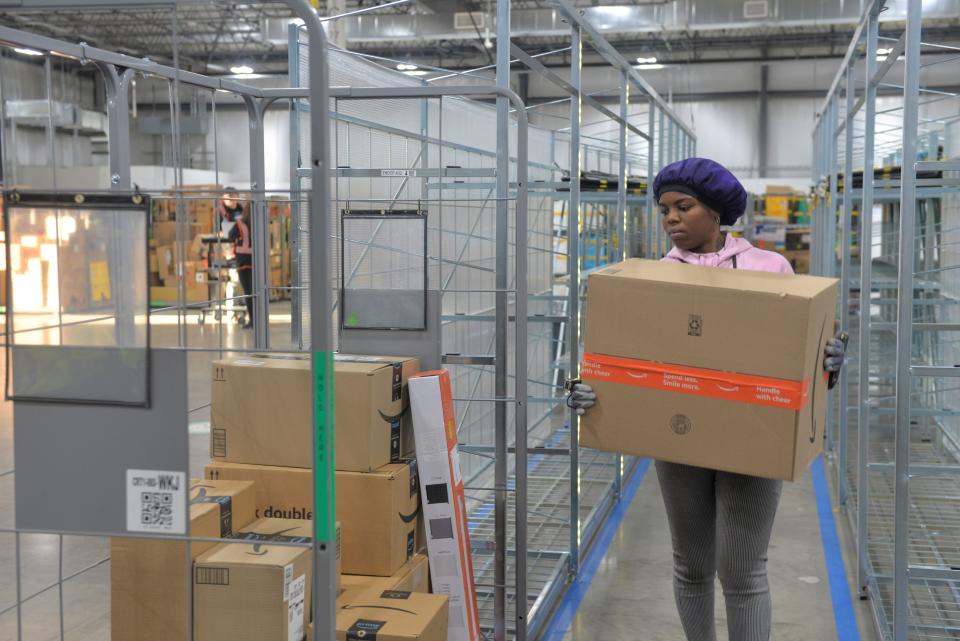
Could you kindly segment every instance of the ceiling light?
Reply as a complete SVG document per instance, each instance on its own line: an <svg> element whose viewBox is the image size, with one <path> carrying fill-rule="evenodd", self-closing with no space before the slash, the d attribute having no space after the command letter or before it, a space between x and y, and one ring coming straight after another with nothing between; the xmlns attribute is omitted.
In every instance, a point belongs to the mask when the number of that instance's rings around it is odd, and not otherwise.
<svg viewBox="0 0 960 641"><path fill-rule="evenodd" d="M230 67L231 73L235 75L242 75L251 74L254 72L253 68L248 65L239 65Z"/></svg>
<svg viewBox="0 0 960 641"><path fill-rule="evenodd" d="M405 72L418 70L418 66L413 64L404 63L400 63L396 65L396 69L400 71L405 71Z"/></svg>
<svg viewBox="0 0 960 641"><path fill-rule="evenodd" d="M408 70L404 71L404 74L412 76L423 76L428 74L428 71L424 70L412 69L414 70Z"/></svg>
<svg viewBox="0 0 960 641"><path fill-rule="evenodd" d="M33 49L25 48L14 48L15 52L23 55L32 56L42 56L45 55L41 52Z"/></svg>
<svg viewBox="0 0 960 641"><path fill-rule="evenodd" d="M666 67L664 64L654 63L647 63L645 64L641 64L635 65L635 69L650 70L662 69Z"/></svg>
<svg viewBox="0 0 960 641"><path fill-rule="evenodd" d="M645 64L657 64L657 57L637 57L636 62L642 65Z"/></svg>
<svg viewBox="0 0 960 641"><path fill-rule="evenodd" d="M485 48L490 49L493 47L493 43L491 39L489 37L484 40L483 44Z"/></svg>
<svg viewBox="0 0 960 641"><path fill-rule="evenodd" d="M878 48L876 52L877 56L884 56L888 55L892 52L892 48Z"/></svg>

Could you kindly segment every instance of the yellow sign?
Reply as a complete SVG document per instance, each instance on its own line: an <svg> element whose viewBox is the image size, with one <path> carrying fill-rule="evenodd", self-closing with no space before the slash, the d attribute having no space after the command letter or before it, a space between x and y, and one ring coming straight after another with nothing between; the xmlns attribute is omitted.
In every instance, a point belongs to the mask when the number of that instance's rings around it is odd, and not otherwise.
<svg viewBox="0 0 960 641"><path fill-rule="evenodd" d="M90 276L90 293L92 302L101 302L111 300L111 288L108 264L106 261L92 261L89 266Z"/></svg>

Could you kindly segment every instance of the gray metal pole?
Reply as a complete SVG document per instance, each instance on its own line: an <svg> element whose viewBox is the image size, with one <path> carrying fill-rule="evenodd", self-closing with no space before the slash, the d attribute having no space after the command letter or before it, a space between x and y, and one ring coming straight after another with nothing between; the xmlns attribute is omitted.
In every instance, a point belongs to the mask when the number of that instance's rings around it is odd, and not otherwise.
<svg viewBox="0 0 960 641"><path fill-rule="evenodd" d="M657 173L658 168L655 162L655 145L654 140L656 127L656 105L652 98L648 98L648 118L647 163L648 167L646 197L647 202L646 213L645 245L646 249L645 259L653 259L657 257L654 250L655 235L654 228L658 221L655 211L656 205L652 187L653 181Z"/></svg>
<svg viewBox="0 0 960 641"><path fill-rule="evenodd" d="M768 88L769 80L769 65L763 63L760 67L760 82L759 105L758 130L758 177L762 178L768 176L768 144L769 122L768 110L769 100Z"/></svg>
<svg viewBox="0 0 960 641"><path fill-rule="evenodd" d="M291 275L291 291L290 295L291 313L291 344L301 349L303 348L303 338L302 325L303 321L302 304L303 295L301 267L301 237L302 199L300 191L301 182L299 176L300 160L300 103L296 98L289 101L289 133L291 142L289 160L290 214L289 247ZM300 70L299 57L300 51L299 24L289 24L288 29L288 78L291 86L298 86L300 82Z"/></svg>
<svg viewBox="0 0 960 641"><path fill-rule="evenodd" d="M665 141L665 111L658 108L659 124L656 131L658 151L657 158L657 172L665 166ZM664 254L664 234L662 226L656 224L656 251L652 258L658 259Z"/></svg>
<svg viewBox="0 0 960 641"><path fill-rule="evenodd" d="M618 250L613 260L624 260L630 256L630 245L633 241L627 234L628 217L627 212L627 178L628 174L627 159L628 136L626 122L627 124L629 101L629 81L627 74L622 72L620 82L620 98L619 153L618 192L616 233ZM623 475L623 455L618 453L615 460L614 494L618 499L621 495Z"/></svg>
<svg viewBox="0 0 960 641"><path fill-rule="evenodd" d="M568 315L570 319L568 324L569 378L576 378L579 374L580 308L580 263L579 248L580 182L580 159L581 93L582 47L581 32L579 26L571 25L571 55L570 82L577 93L570 98L570 184L568 226ZM570 445L570 514L569 571L571 576L575 576L579 570L580 521L579 514L579 435L580 423L578 415L572 409L568 414L571 428Z"/></svg>
<svg viewBox="0 0 960 641"><path fill-rule="evenodd" d="M859 410L858 421L857 529L856 536L858 563L857 583L861 598L866 598L868 591L869 500L870 427L869 380L871 330L872 256L872 214L874 195L874 180L873 176L876 108L876 53L878 42L878 12L872 8L869 20L865 58L865 76L866 80L864 138L863 181L860 220L860 295L858 389Z"/></svg>
<svg viewBox="0 0 960 641"><path fill-rule="evenodd" d="M508 344L509 228L509 173L510 169L509 146L509 101L504 97L498 97L496 103L497 118L496 139L497 153L495 263L496 272L495 317L495 397L506 398L508 381ZM507 405L498 402L495 406L495 520L494 615L494 641L506 641L506 585L508 481ZM510 0L497 0L497 15L496 83L499 88L510 88ZM517 592L516 599L518 614L524 601ZM515 474L522 474L518 466ZM522 376L522 372L516 372L516 376Z"/></svg>
<svg viewBox="0 0 960 641"><path fill-rule="evenodd" d="M265 349L269 347L269 285L270 281L269 242L265 194L264 127L264 113L272 100L266 101L245 96L244 100L248 112L251 184L251 223L253 272L252 276L253 292L244 292L248 296L252 296L254 333L254 345L256 349Z"/></svg>
<svg viewBox="0 0 960 641"><path fill-rule="evenodd" d="M52 56L49 54L45 56L44 72L45 76L45 89L48 106L48 114L46 126L46 133L48 153L48 160L51 171L52 189L57 190L57 179L56 132L54 117L54 108L52 74Z"/></svg>
<svg viewBox="0 0 960 641"><path fill-rule="evenodd" d="M835 94L831 99L827 128L828 152L828 174L830 178L830 195L826 221L826 240L823 257L822 274L829 277L836 277L836 234L839 172L837 146L837 130L839 107L839 102ZM827 399L827 412L825 421L826 449L832 452L836 446L836 426L833 417L833 408L836 401L835 395L830 394Z"/></svg>
<svg viewBox="0 0 960 641"><path fill-rule="evenodd" d="M630 252L628 248L630 241L627 235L627 160L628 134L626 124L628 115L629 97L629 82L626 74L622 72L620 82L620 109L619 113L621 121L618 128L619 148L619 155L617 217L616 224L617 252L613 259L614 261L627 258Z"/></svg>
<svg viewBox="0 0 960 641"><path fill-rule="evenodd" d="M922 24L922 0L909 0L907 7L903 101L903 114L900 215L898 274L896 350L895 425L894 589L893 641L908 641L909 593L908 573L910 524L909 519L910 502L909 492L911 420L911 393L912 387L911 368L915 246L916 196L916 178L915 165L917 156L918 108L920 81L920 55Z"/></svg>
<svg viewBox="0 0 960 641"><path fill-rule="evenodd" d="M284 0L293 12L304 21L309 36L309 71L310 109L310 149L311 195L309 204L310 310L310 348L312 352L314 468L313 575L312 610L314 614L314 631L312 641L334 641L336 637L336 615L335 470L333 445L334 421L334 399L332 309L332 297L328 246L331 228L329 213L329 89L326 38L318 16L306 0Z"/></svg>
<svg viewBox="0 0 960 641"><path fill-rule="evenodd" d="M849 311L851 264L853 189L853 171L854 117L851 113L854 107L856 90L856 73L854 64L850 64L847 69L845 111L845 139L844 180L841 255L840 311L839 309L841 331L849 332ZM847 429L848 431L849 378L846 374L840 377L839 392L835 395L839 410L839 459L837 463L837 501L840 508L845 508L849 492L847 472L848 448Z"/></svg>
<svg viewBox="0 0 960 641"><path fill-rule="evenodd" d="M110 176L110 188L114 190L128 190L131 186L131 166L128 91L135 72L127 70L121 75L112 64L96 63L104 80L108 121L108 157ZM117 344L126 347L136 346L136 297L138 284L130 274L116 273L113 278L115 282L117 319L115 329ZM137 223L130 216L117 215L118 236L121 240L115 248L114 261L115 268L119 271L134 264L137 246L124 240L138 238Z"/></svg>

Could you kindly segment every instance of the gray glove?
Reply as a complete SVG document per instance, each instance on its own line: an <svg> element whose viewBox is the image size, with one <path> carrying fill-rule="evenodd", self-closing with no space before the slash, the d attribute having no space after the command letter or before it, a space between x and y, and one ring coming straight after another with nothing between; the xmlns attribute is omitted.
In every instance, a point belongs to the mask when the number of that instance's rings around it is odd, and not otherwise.
<svg viewBox="0 0 960 641"><path fill-rule="evenodd" d="M575 410L577 415L582 415L590 408L594 406L597 396L590 385L585 384L581 382L576 382L572 387L569 395L567 398L567 406Z"/></svg>
<svg viewBox="0 0 960 641"><path fill-rule="evenodd" d="M834 374L839 373L845 361L846 342L844 335L838 334L834 337L829 339L825 347L824 369L829 373Z"/></svg>

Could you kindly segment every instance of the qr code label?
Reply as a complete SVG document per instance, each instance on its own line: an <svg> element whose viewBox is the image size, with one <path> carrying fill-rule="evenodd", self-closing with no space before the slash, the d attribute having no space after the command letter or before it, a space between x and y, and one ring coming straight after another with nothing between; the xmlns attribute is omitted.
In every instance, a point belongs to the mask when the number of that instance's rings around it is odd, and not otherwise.
<svg viewBox="0 0 960 641"><path fill-rule="evenodd" d="M186 498L187 489L186 476L183 472L176 472L145 470L127 470L126 485L127 511L127 531L134 532L180 534L186 534L185 520Z"/></svg>

